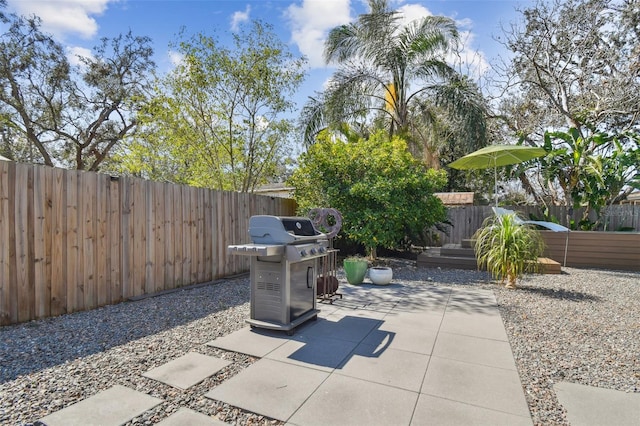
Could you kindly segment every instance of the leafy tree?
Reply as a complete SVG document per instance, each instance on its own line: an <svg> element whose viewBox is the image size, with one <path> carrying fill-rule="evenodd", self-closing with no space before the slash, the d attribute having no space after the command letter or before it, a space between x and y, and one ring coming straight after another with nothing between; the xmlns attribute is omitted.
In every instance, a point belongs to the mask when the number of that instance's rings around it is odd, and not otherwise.
<svg viewBox="0 0 640 426"><path fill-rule="evenodd" d="M444 185L446 178L445 172L430 169L412 157L404 140L397 136L391 138L383 131L379 131L367 139L357 139L352 132L347 132L348 138L335 138L328 130L320 133L318 141L301 156L299 166L288 181L295 189L295 197L302 212L315 207L333 207L339 210L343 217L342 231L348 239L364 245L371 257L375 257L377 247L398 248L404 242L420 238L424 230L446 219L445 208L433 192Z"/></svg>
<svg viewBox="0 0 640 426"><path fill-rule="evenodd" d="M136 128L134 113L144 95L147 74L154 68L149 37L135 37L130 33L110 39L103 39L90 58L80 58L82 64L74 68L69 64L62 46L40 30L40 20L36 17L27 18L11 15L5 17L9 26L7 31L0 36L0 84L3 89L0 93L0 107L3 129L11 144L11 155L20 160L96 171L108 157L112 149Z"/></svg>
<svg viewBox="0 0 640 426"><path fill-rule="evenodd" d="M505 45L513 54L513 58L502 74L508 82L501 109L504 118L511 128L521 135L537 134L539 141L544 130L553 127L575 128L585 136L585 123L590 123L595 129L624 131L637 126L640 109L640 71L637 54L640 48L637 24L639 10L635 1L618 2L611 0L552 0L547 2L539 1L532 7L522 10L523 26L513 25L506 34Z"/></svg>
<svg viewBox="0 0 640 426"><path fill-rule="evenodd" d="M271 26L255 21L249 30L234 34L232 48L225 47L216 38L202 34L180 40L176 47L184 59L171 73L158 83L153 100L143 110L140 116L145 128L121 156L125 170L152 178L226 190L250 191L280 174L284 163L291 153L291 147L288 143L293 127L291 121L281 116L293 108L292 96L302 81L304 60L293 56L273 32Z"/></svg>
<svg viewBox="0 0 640 426"><path fill-rule="evenodd" d="M640 18L640 9L635 1L591 0L537 1L534 6L522 10L523 24L514 24L505 32L504 45L513 52L511 61L499 71L503 79L496 117L502 124L503 138L510 139L515 135L521 142L538 146L549 146L544 134L551 129L561 132L552 138L558 142L542 166L543 175L519 170L519 176L524 188L540 203L562 205L588 204L586 188L595 188L595 170L601 170L600 182L619 179L619 172L606 165L621 158L611 138L619 138L626 159L634 159L637 148L626 135L638 132L640 123L640 68L638 60L640 41L637 23ZM626 196L631 187L616 186L609 191L617 191L607 200L612 201ZM553 175L561 171L572 175L574 180L568 180L562 175ZM590 204L595 210L602 201ZM581 168L587 166L593 169L593 173ZM606 134L609 141L599 143ZM618 176L607 176L608 172Z"/></svg>
<svg viewBox="0 0 640 426"><path fill-rule="evenodd" d="M486 145L484 100L475 84L455 71L445 60L445 56L457 42L458 34L454 21L446 17L428 16L405 25L399 12L390 9L387 0L369 0L370 13L361 15L355 23L339 26L331 30L325 45L325 57L328 64L335 63L339 67L331 79L326 90L315 99L311 99L304 108L302 117L307 143L311 144L315 135L328 126L339 127L342 122L349 122L354 129L373 119L384 124L391 135L399 134L408 140L411 151L417 156L422 155L425 162L433 167L440 167L439 155L450 140L445 137L452 129L456 130L457 140L470 150Z"/></svg>
<svg viewBox="0 0 640 426"><path fill-rule="evenodd" d="M582 220L585 224L592 209L599 218L602 208L624 199L634 188L640 188L640 171L637 167L640 163L640 136L636 134L621 134L593 133L588 137L583 137L577 129L573 128L568 131L545 132L544 147L548 154L541 160L541 168L545 183L544 188L561 188L560 196L564 196L566 205L576 208L586 206Z"/></svg>

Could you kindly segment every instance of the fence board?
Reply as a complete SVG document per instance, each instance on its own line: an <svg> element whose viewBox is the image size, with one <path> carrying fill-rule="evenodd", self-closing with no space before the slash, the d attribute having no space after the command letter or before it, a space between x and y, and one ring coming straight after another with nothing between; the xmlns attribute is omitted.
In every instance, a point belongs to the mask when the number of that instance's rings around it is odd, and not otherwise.
<svg viewBox="0 0 640 426"><path fill-rule="evenodd" d="M109 250L109 240L107 232L108 210L108 189L110 185L110 181L109 176L103 175L97 175L95 195L96 220L95 229L96 236L95 249L95 260L96 270L94 274L95 286L95 301L98 307L107 304L109 299L109 291L107 261Z"/></svg>
<svg viewBox="0 0 640 426"><path fill-rule="evenodd" d="M123 264L122 258L123 254L121 250L122 244L122 221L120 191L122 183L121 179L111 180L108 189L108 193L106 196L108 200L108 207L107 211L108 217L107 233L108 239L108 255L106 265L107 271L108 303L113 303L120 302L123 298L122 264Z"/></svg>
<svg viewBox="0 0 640 426"><path fill-rule="evenodd" d="M78 230L78 187L77 172L71 171L66 174L66 207L65 211L66 219L66 249L67 254L66 271L66 277L65 275L67 294L66 298L67 302L67 312L70 313L77 310L76 299L78 276L77 262L79 257Z"/></svg>
<svg viewBox="0 0 640 426"><path fill-rule="evenodd" d="M48 168L34 167L33 188L33 208L34 212L33 233L33 256L35 304L35 314L36 318L42 318L50 316L50 308L49 304L51 298L49 276L47 272L47 265L50 265L50 223L51 213L47 212L50 193L51 181L46 175Z"/></svg>
<svg viewBox="0 0 640 426"><path fill-rule="evenodd" d="M11 297L11 289L12 289L9 248L11 243L10 236L9 211L9 194L14 192L9 189L9 169L12 163L4 161L0 161L0 325L8 324L16 320L11 315L12 302Z"/></svg>
<svg viewBox="0 0 640 426"><path fill-rule="evenodd" d="M96 191L98 174L89 173L81 179L82 194L83 206L82 210L83 244L81 262L83 266L82 285L83 292L82 309L92 309L97 306L96 271L97 266L96 257L97 224Z"/></svg>
<svg viewBox="0 0 640 426"><path fill-rule="evenodd" d="M153 221L154 233L153 246L154 256L153 254L154 265L151 276L146 279L152 282L156 291L161 291L165 289L163 280L162 279L164 274L163 270L165 266L165 254L164 250L165 232L164 204L163 193L164 184L160 183L153 183L152 188L154 200L154 217Z"/></svg>
<svg viewBox="0 0 640 426"><path fill-rule="evenodd" d="M140 296L144 294L145 290L146 249L146 202L145 198L146 186L146 182L137 180L136 184L132 186L133 194L133 220L131 226L131 237L133 241L133 251L131 255L131 265L133 281L133 296Z"/></svg>
<svg viewBox="0 0 640 426"><path fill-rule="evenodd" d="M155 267L156 222L156 210L154 184L153 182L145 182L146 189L144 194L145 198L145 209L147 218L145 223L146 227L146 235L144 273L144 294L155 293L156 289L154 277Z"/></svg>
<svg viewBox="0 0 640 426"><path fill-rule="evenodd" d="M60 315L66 313L67 297L66 265L67 259L66 244L66 208L65 171L58 169L52 169L52 198L51 203L52 207L51 212L52 216L51 269L51 294L50 311L52 316Z"/></svg>
<svg viewBox="0 0 640 426"><path fill-rule="evenodd" d="M183 228L184 230L182 203L183 203L182 193L183 187L179 186L175 186L173 189L173 203L174 243L173 249L174 267L174 287L182 287L185 283L183 277L183 265L184 261L183 250Z"/></svg>
<svg viewBox="0 0 640 426"><path fill-rule="evenodd" d="M174 225L175 221L173 213L174 205L174 194L173 187L169 184L165 183L162 187L162 192L164 196L163 202L164 214L164 237L165 241L163 249L164 249L164 270L163 289L172 288L175 284L175 275L174 265L175 259L174 244Z"/></svg>
<svg viewBox="0 0 640 426"><path fill-rule="evenodd" d="M16 275L18 303L18 321L25 321L34 317L34 313L35 297L33 289L32 259L33 230L33 204L28 202L33 196L33 167L16 168L15 180L14 184L17 192L27 195L16 199L14 212L15 234L15 253Z"/></svg>
<svg viewBox="0 0 640 426"><path fill-rule="evenodd" d="M121 194L120 198L121 204L121 240L122 248L121 254L122 298L126 299L134 295L133 264L134 249L133 240L133 179L129 178L121 178L120 185Z"/></svg>

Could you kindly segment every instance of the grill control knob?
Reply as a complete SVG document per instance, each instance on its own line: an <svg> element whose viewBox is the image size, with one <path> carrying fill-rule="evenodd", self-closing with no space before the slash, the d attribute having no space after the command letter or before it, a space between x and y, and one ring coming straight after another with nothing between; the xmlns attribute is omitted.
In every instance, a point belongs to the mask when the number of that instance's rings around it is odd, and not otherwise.
<svg viewBox="0 0 640 426"><path fill-rule="evenodd" d="M306 249L305 251L304 249L300 251L300 255L303 257L307 255Z"/></svg>
<svg viewBox="0 0 640 426"><path fill-rule="evenodd" d="M312 248L310 251L311 256L312 255L316 254L316 249Z"/></svg>
<svg viewBox="0 0 640 426"><path fill-rule="evenodd" d="M325 253L326 249L323 247L321 247L318 249L319 253Z"/></svg>

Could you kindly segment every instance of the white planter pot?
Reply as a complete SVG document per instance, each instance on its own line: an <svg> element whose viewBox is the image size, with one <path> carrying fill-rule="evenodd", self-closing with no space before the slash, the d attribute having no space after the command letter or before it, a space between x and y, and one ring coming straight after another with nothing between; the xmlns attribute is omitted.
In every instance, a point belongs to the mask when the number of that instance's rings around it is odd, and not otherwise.
<svg viewBox="0 0 640 426"><path fill-rule="evenodd" d="M393 273L391 268L387 267L373 267L369 269L369 277L372 283L378 285L386 285L390 283L393 277Z"/></svg>

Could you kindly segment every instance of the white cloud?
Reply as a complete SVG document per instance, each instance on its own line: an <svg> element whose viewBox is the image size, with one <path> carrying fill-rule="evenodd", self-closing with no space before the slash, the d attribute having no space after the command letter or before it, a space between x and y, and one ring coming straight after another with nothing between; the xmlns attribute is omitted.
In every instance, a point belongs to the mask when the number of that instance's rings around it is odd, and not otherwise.
<svg viewBox="0 0 640 426"><path fill-rule="evenodd" d="M473 23L472 19L464 18L456 20L456 25L459 32L459 43L458 52L451 53L447 57L447 62L453 65L462 72L467 74L474 79L480 78L490 67L485 57L483 52L475 50L474 45L476 39L475 35L471 30ZM430 11L423 6L418 4L404 4L397 9L403 14L403 21L406 24L414 20L433 15Z"/></svg>
<svg viewBox="0 0 640 426"><path fill-rule="evenodd" d="M82 63L78 57L92 58L93 56L92 51L89 49L77 46L73 47L66 47L67 58L70 64L74 66L77 65L82 65Z"/></svg>
<svg viewBox="0 0 640 426"><path fill-rule="evenodd" d="M293 4L288 8L285 15L292 31L292 39L299 49L309 60L309 65L313 68L319 68L325 66L323 55L324 49L324 42L329 30L337 26L349 23L351 19L350 12L350 0L302 0L302 2Z"/></svg>
<svg viewBox="0 0 640 426"><path fill-rule="evenodd" d="M120 0L31 0L27 1L21 0L8 0L8 6L19 14L27 16L34 15L38 16L42 21L42 29L60 38L64 38L67 34L77 35L86 38L90 38L97 34L98 26L93 16L100 16L107 8L108 4Z"/></svg>
<svg viewBox="0 0 640 426"><path fill-rule="evenodd" d="M245 11L237 11L233 13L231 21L231 30L234 32L238 32L240 24L248 21L251 9L249 4L247 5Z"/></svg>
<svg viewBox="0 0 640 426"><path fill-rule="evenodd" d="M406 4L396 9L401 13L403 17L403 24L406 25L412 21L433 15L428 9L421 5L417 4Z"/></svg>
<svg viewBox="0 0 640 426"><path fill-rule="evenodd" d="M171 64L175 67L183 63L185 56L181 53L176 51L170 50L167 53L167 55Z"/></svg>

